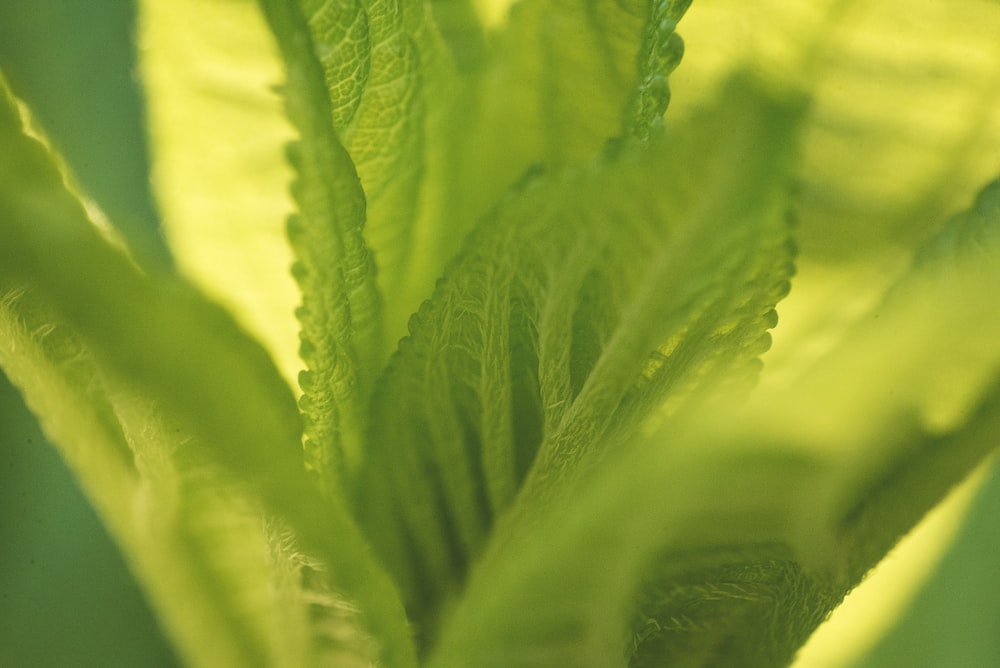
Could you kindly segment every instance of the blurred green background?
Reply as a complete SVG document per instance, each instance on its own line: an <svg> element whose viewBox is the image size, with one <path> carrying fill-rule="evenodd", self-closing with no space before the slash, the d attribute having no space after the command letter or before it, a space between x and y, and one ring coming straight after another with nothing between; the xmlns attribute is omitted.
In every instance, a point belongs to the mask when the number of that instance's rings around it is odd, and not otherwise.
<svg viewBox="0 0 1000 668"><path fill-rule="evenodd" d="M0 377L0 667L97 666L173 666L177 662L120 557L54 450L46 443L14 390ZM74 171L83 188L122 229L130 241L147 260L167 262L149 191L142 105L136 82L132 35L135 7L126 0L1 0L0 5L0 65L17 94L25 100ZM865 667L976 667L1000 666L1000 584L995 556L1000 552L1000 475L994 469L956 543L895 630L859 665Z"/></svg>
<svg viewBox="0 0 1000 668"><path fill-rule="evenodd" d="M54 449L47 444L19 396L0 373L0 664L3 668L94 667L166 667L178 664L122 559ZM135 83L131 32L135 8L129 0L0 0L0 66L18 96L29 104L35 116L72 167L83 188L125 232L147 258L165 259L149 192L141 103Z"/></svg>

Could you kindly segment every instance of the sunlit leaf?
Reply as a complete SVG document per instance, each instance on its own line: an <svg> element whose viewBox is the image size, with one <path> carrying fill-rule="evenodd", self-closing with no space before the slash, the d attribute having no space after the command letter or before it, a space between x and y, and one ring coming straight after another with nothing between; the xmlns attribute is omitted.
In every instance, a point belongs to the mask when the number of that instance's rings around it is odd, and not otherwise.
<svg viewBox="0 0 1000 668"><path fill-rule="evenodd" d="M522 486L519 513L529 516L561 480L638 425L668 397L679 405L729 374L744 375L767 345L766 329L773 324L772 309L786 288L791 263L782 203L782 178L800 104L761 92L741 79L683 140L653 145L648 152L610 157L589 167L530 179L478 230L431 300L416 317L376 394L369 453L356 491L358 511L381 553L406 586L416 615L448 596L480 549L495 519L509 507ZM741 164L739 177L721 166Z"/></svg>
<svg viewBox="0 0 1000 668"><path fill-rule="evenodd" d="M303 468L298 417L291 393L263 349L239 330L227 315L174 277L153 277L141 274L129 260L100 236L73 195L66 190L51 158L38 141L24 134L16 105L5 89L0 114L0 132L14 159L0 164L0 215L5 231L0 278L8 291L26 286L57 325L70 328L113 391L123 393L128 401L116 411L140 409L132 439L152 439L168 469L221 468L249 491L253 503L260 503L295 530L296 541L306 553L316 554L340 594L364 603L357 623L385 643L374 648L406 666L410 647L395 590L369 555L364 540L343 507L324 502ZM244 645L241 650L251 663L264 661L261 648ZM209 507L219 490L212 484L207 496L194 505ZM170 502L170 487L155 496L157 502ZM222 551L227 561L233 558L228 547ZM90 276L93 281L78 281L80 275Z"/></svg>
<svg viewBox="0 0 1000 668"><path fill-rule="evenodd" d="M289 271L293 259L285 239L285 225L292 208L286 189L291 177L284 159L284 146L293 136L274 88L283 80L277 49L254 2L249 0L168 2L144 0L139 5L140 68L149 111L149 130L153 153L152 178L167 237L182 272L232 311L241 324L259 337L291 384L302 366L297 356L295 311L299 298Z"/></svg>

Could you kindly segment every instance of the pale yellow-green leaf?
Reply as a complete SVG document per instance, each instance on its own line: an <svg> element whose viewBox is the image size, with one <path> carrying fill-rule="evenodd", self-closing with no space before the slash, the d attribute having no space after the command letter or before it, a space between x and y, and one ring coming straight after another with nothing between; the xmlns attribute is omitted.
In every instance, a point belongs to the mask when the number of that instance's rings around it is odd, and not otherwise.
<svg viewBox="0 0 1000 668"><path fill-rule="evenodd" d="M764 381L787 381L832 347L846 327L870 306L906 266L909 252L947 217L967 206L978 188L994 175L1000 151L1000 39L1000 5L989 0L846 2L842 0L765 0L752 5L732 0L698 0L680 27L687 48L684 62L671 77L674 99L671 114L686 115L735 65L750 62L775 76L800 79L813 90L815 104L806 129L796 208L800 253L795 288L782 306L775 340Z"/></svg>
<svg viewBox="0 0 1000 668"><path fill-rule="evenodd" d="M284 145L293 137L275 89L284 79L276 48L258 8L253 0L143 0L140 4L140 68L147 101L152 159L152 178L167 237L182 271L235 314L239 322L263 342L291 384L301 366L297 358L298 326L293 315L299 296L290 274L292 259L285 237L285 221L292 208L287 192L291 176L284 157Z"/></svg>

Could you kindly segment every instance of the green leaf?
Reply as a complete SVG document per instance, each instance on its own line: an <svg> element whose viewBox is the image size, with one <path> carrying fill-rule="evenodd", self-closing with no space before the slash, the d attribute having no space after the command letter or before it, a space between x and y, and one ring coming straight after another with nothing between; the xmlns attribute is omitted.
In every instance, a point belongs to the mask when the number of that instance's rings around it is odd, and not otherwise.
<svg viewBox="0 0 1000 668"><path fill-rule="evenodd" d="M816 505L802 507L801 521L822 532L797 547L806 579L785 581L782 587L706 637L700 623L732 614L737 605L712 603L715 591L761 557L754 549L741 556L724 556L722 578L710 568L689 567L680 573L668 559L642 587L648 593L633 631L648 645L639 649L632 665L775 665L767 657L787 661L812 629L921 518L996 449L1000 412L1000 318L990 309L983 311L979 296L993 293L1000 284L1000 181L985 188L972 209L952 219L919 253L915 262L879 305L866 314L822 361L789 386L755 393L742 418L716 438L738 444L737 452L763 444L781 444L787 455L825 460L826 480L816 484ZM789 600L793 592L803 595L800 608L772 608L772 601ZM781 568L754 573L755 581L774 581ZM698 596L676 595L678 582L693 584ZM672 621L678 619L692 622L688 628ZM704 419L719 422L717 414Z"/></svg>
<svg viewBox="0 0 1000 668"><path fill-rule="evenodd" d="M264 350L236 327L227 315L175 278L145 276L99 234L73 196L63 186L60 175L41 143L24 134L16 105L4 88L0 116L0 138L9 149L9 159L0 164L0 211L5 241L0 258L0 279L7 290L30 285L31 295L59 325L70 327L113 390L145 407L151 405L157 420L139 417L128 426L138 432L135 438L178 439L158 454L180 469L219 467L293 529L298 546L322 560L324 574L341 594L360 607L358 624L380 643L374 654L397 666L413 665L415 661L396 591L370 555L364 540L343 506L325 502L306 475L302 462L299 421L292 396ZM246 650L255 655L251 663L266 661L255 649ZM169 432L154 436L164 424Z"/></svg>
<svg viewBox="0 0 1000 668"><path fill-rule="evenodd" d="M893 286L886 299L847 333L838 347L800 381L792 384L784 401L801 420L818 419L817 412L831 405L856 418L831 424L829 419L814 423L828 426L817 447L826 439L841 440L838 457L850 458L855 470L846 475L845 484L859 496L845 512L843 532L852 540L846 568L858 578L952 485L981 460L997 442L981 424L995 419L1000 358L1000 313L982 306L981 296L992 294L1000 284L1000 180L984 188L971 209L951 219L918 253L911 269ZM803 396L811 407L796 403L792 396ZM900 340L899 331L909 332L905 340Z"/></svg>
<svg viewBox="0 0 1000 668"><path fill-rule="evenodd" d="M512 177L534 162L557 166L593 157L608 139L622 134L624 112L628 109L624 126L631 131L640 131L634 124L649 123L662 114L670 97L666 78L679 63L683 46L673 29L690 4L687 0L658 2L594 0L582 3L559 0L538 0L516 4L503 31L496 36L491 73L485 85L483 109L484 138L492 145L482 155L504 154L501 166L519 163Z"/></svg>
<svg viewBox="0 0 1000 668"><path fill-rule="evenodd" d="M455 64L431 17L428 3L393 0L339 0L335 2L301 0L282 10L296 14L301 30L297 54L288 61L306 63L314 70L311 86L322 84L328 101L320 107L316 90L311 110L326 109L325 124L336 134L355 167L367 204L363 235L378 267L378 286L384 306L387 337L365 342L373 351L362 372L370 376L378 372L404 328L406 320L428 294L435 279L461 236L461 230L449 230L440 216L442 202L447 196L451 154L458 141L449 116L462 93L457 87ZM450 13L452 19L472 20L471 13ZM450 33L467 28L452 22ZM280 41L287 28L275 25ZM288 92L296 96L295 81Z"/></svg>
<svg viewBox="0 0 1000 668"><path fill-rule="evenodd" d="M472 71L481 65L485 54L486 42L485 29L476 0L431 0L430 4L434 22L451 51L452 57L461 71Z"/></svg>
<svg viewBox="0 0 1000 668"><path fill-rule="evenodd" d="M160 385L169 390L168 401L191 422L201 423L198 431L223 447L234 441L270 445L265 448L249 448L240 456L245 470L265 471L273 467L277 479L298 476L298 422L290 395L262 351L217 310L180 282L144 276L102 238L74 197L63 187L61 177L41 144L23 134L15 105L5 92L0 120L9 154L0 177L5 233L3 276L31 284L63 316L123 375L139 385ZM240 406L218 400L235 392L237 387L244 399ZM205 413L203 405L223 404L228 412ZM220 373L206 377L202 370L213 367ZM97 283L98 277L108 282L104 286Z"/></svg>
<svg viewBox="0 0 1000 668"><path fill-rule="evenodd" d="M610 139L624 136L644 138L661 117L669 99L668 76L678 64L684 47L674 28L690 4L689 0L667 0L663 2L592 0L584 3L564 0L528 0L515 4L506 23L491 34L486 58L471 100L461 100L472 112L456 122L457 128L467 126L463 148L451 173L458 185L452 191L451 217L463 222L477 219L528 169L538 164L554 169L596 157Z"/></svg>
<svg viewBox="0 0 1000 668"><path fill-rule="evenodd" d="M313 57L322 66L329 93L332 124L356 166L368 203L365 237L375 256L390 343L403 332L404 322L432 290L433 284L475 221L536 161L559 165L597 155L606 140L622 134L622 116L629 109L627 125L631 134L645 135L644 128L662 113L668 98L665 77L679 61L681 46L673 31L688 2L666 2L649 9L644 2L597 2L584 8L576 3L528 2L504 31L483 45L482 27L467 2L409 3L396 0L342 0L335 3L299 2L309 29ZM581 98L587 101L587 114L578 113ZM552 89L535 85L540 81L554 81ZM554 35L550 27L565 23Z"/></svg>
<svg viewBox="0 0 1000 668"><path fill-rule="evenodd" d="M914 524L997 447L1000 410L1000 319L983 312L977 296L994 292L1000 283L1000 185L998 181L983 192L973 209L950 222L878 308L819 366L781 394L763 392L741 410L715 404L689 411L651 437L621 449L546 506L534 522L522 522L491 543L445 625L430 665L579 666L770 666L787 664L814 628ZM902 330L914 344L887 348L885 338ZM871 369L869 384L858 387L861 366ZM918 373L927 383L907 384ZM959 392L940 393L948 385Z"/></svg>
<svg viewBox="0 0 1000 668"><path fill-rule="evenodd" d="M734 67L753 66L806 82L815 100L804 133L795 210L799 255L795 289L782 306L782 320L767 367L782 382L808 368L905 271L912 252L954 212L965 207L980 186L994 176L1000 139L1000 43L994 38L1000 29L1000 7L992 0L963 0L947 4L890 0L867 2L763 0L747 13L745 4L728 0L701 0L684 20L685 64L670 77L675 96L673 111L678 119L697 109Z"/></svg>
<svg viewBox="0 0 1000 668"><path fill-rule="evenodd" d="M584 463L608 452L616 440L633 431L668 398L680 406L728 375L743 378L767 343L766 329L773 325L773 305L785 292L791 267L781 188L801 103L739 77L704 118L671 140L637 153L628 151L581 168L529 179L479 228L432 298L412 321L411 330L375 393L370 450L356 490L356 510L380 553L406 589L413 616L434 615L441 602L455 592L465 570L480 551L492 525L520 493L518 517L529 518L544 498Z"/></svg>
<svg viewBox="0 0 1000 668"><path fill-rule="evenodd" d="M309 26L295 3L263 1L262 5L287 65L286 102L288 114L301 139L290 147L289 155L298 176L291 188L299 209L289 222L289 238L296 255L294 272L303 296L298 315L302 327L300 352L307 368L299 377L304 394L300 404L306 424L307 465L318 472L317 479L329 487L327 494L337 494L338 481L357 465L364 427L364 410L375 371L380 365L383 330L382 305L375 279L375 268L361 229L365 223L365 197L353 164L329 121L336 104L328 98L324 73L315 53Z"/></svg>
<svg viewBox="0 0 1000 668"><path fill-rule="evenodd" d="M183 656L195 666L232 662L253 666L270 653L268 619L252 601L268 594L269 582L260 522L240 508L246 496L224 486L217 476L202 475L200 482L179 472L165 451L175 434L152 431L163 422L147 414L142 421L121 413L128 399L112 400L92 359L65 327L56 326L31 292L13 290L5 280L0 314L0 361L14 383L20 387L33 411L41 417L47 435L61 446L60 450L126 554L134 570L148 585L148 592ZM196 494L205 500L239 499L227 512L187 501ZM221 544L248 556L259 554L261 559L245 558L237 560L216 547Z"/></svg>
<svg viewBox="0 0 1000 668"><path fill-rule="evenodd" d="M666 106L665 76L679 59L680 46L672 30L686 3L666 3L650 12L638 2L625 8L602 2L581 16L569 11L589 37L577 45L570 30L564 40L572 57L552 64L547 75L566 84L543 119L518 115L515 100L535 95L508 66L523 67L532 57L507 41L484 56L479 37L482 28L468 5L406 3L390 0L343 0L339 2L263 3L289 65L289 110L304 139L292 157L302 177L295 191L303 212L291 227L303 296L304 411L313 466L321 471L343 470L350 477L360 455L364 417L359 408L368 400L370 381L388 354L387 343L403 333L403 324L425 297L468 229L525 168L535 160L593 157L608 138L620 134L627 105L628 133L642 136ZM588 147L565 155L535 154L535 140L575 100L597 72L600 76L591 102L601 113L565 115L555 147L566 139ZM529 18L509 32L517 42L519 32L535 33L544 17L568 10L539 3ZM509 149L512 137L530 138L530 149L513 148L511 165L479 150ZM505 104L516 127L495 122L494 112ZM606 117L597 128L579 126L576 119ZM376 296L372 262L378 265ZM482 173L483 164L492 165L491 174ZM384 331L378 304L384 304Z"/></svg>
<svg viewBox="0 0 1000 668"><path fill-rule="evenodd" d="M4 88L0 127L9 160L0 176L0 214L5 235L3 276L0 282L0 363L13 382L17 385L85 489L139 577L183 656L194 665L257 665L269 656L279 658L278 639L266 602L272 586L266 539L259 516L245 490L211 469L192 465L176 457L177 444L191 438L190 433L164 415L161 408L135 395L128 380L113 375L52 311L38 286L25 287L13 257L23 251L20 214L33 212L29 232L49 243L41 249L52 255L37 264L65 262L76 241L97 237L91 226L76 230L68 223L82 214L35 143L21 134L16 110ZM66 216L65 224L52 224L51 215Z"/></svg>
<svg viewBox="0 0 1000 668"><path fill-rule="evenodd" d="M826 507L807 520L824 527L826 535L812 551L813 570L825 575L833 587L834 601L859 583L869 570L944 496L996 450L1000 409L1000 321L992 310L982 310L980 295L993 293L1000 282L1000 183L991 184L982 192L973 208L948 222L939 236L925 245L913 265L881 303L862 319L823 361L787 388L757 393L747 410L747 421L739 422L733 432L754 435L756 442L783 443L790 453L825 458L829 479ZM745 623L738 633L765 638L794 623L795 614L774 620L772 629ZM674 632L660 639L667 646L679 643ZM648 655L651 660L663 660L655 646ZM810 607L831 604L815 600ZM669 583L660 582L659 589L669 589Z"/></svg>
<svg viewBox="0 0 1000 668"><path fill-rule="evenodd" d="M666 447L684 438L675 432L625 453L544 511L543 516L479 565L443 632L430 666L545 666L592 667L623 666L646 637L630 635L640 585L654 558L667 548L675 549L673 567L683 577L691 566L705 566L720 553L732 560L743 557L747 566L727 569L724 559L714 570L719 583L675 580L674 597L718 602L700 604L706 613L693 637L717 639L727 628L726 612L740 617L741 606L767 600L772 595L787 595L790 608L812 591L782 592L782 577L789 583L809 583L794 567L795 550L784 545L806 543L811 534L798 513L814 506L824 472L818 461L772 452L730 450L706 454L693 445L681 457ZM657 665L739 665L731 662L701 663L680 653L659 655ZM687 618L657 620L653 617L641 621L651 629L685 625ZM692 606L680 612L693 617L699 610Z"/></svg>
<svg viewBox="0 0 1000 668"><path fill-rule="evenodd" d="M0 9L0 65L19 96L35 110L34 118L73 169L73 176L91 211L106 214L137 260L162 268L170 266L173 261L162 236L158 216L153 205L147 169L147 145L137 118L143 108L135 75L136 57L132 48L136 10L133 3L67 4L42 8L35 3L7 2Z"/></svg>
<svg viewBox="0 0 1000 668"><path fill-rule="evenodd" d="M170 247L182 273L229 310L240 323L265 345L291 386L301 368L296 342L298 326L293 314L300 296L289 272L293 257L285 238L285 221L292 208L286 187L291 177L282 148L293 136L278 96L271 90L282 78L280 56L254 1L187 0L168 3L146 0L139 3L138 56L147 106L152 155L151 174Z"/></svg>

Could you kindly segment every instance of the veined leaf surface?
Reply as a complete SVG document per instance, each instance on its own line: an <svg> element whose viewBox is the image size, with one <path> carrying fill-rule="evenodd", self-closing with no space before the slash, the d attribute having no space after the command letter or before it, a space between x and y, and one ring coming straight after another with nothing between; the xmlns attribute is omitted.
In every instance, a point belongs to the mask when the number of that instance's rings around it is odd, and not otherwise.
<svg viewBox="0 0 1000 668"><path fill-rule="evenodd" d="M1000 336L1000 320L993 314L984 316L974 296L1000 286L1000 185L986 187L971 211L954 218L922 252L910 272L829 358L783 397L767 393L742 408L693 410L646 439L637 439L542 512L534 523L522 523L487 551L445 625L431 664L456 667L470 661L483 666L770 666L787 664L810 633L908 529L997 447L1000 424L1000 350L983 342ZM955 328L928 327L887 356L884 335L927 322L934 311ZM861 366L872 367L877 377L868 395L858 396L856 381ZM936 391L944 382L960 391L961 401ZM854 430L857 411L864 410L863 431ZM928 382L911 383L918 371Z"/></svg>
<svg viewBox="0 0 1000 668"><path fill-rule="evenodd" d="M773 324L773 306L786 290L791 267L782 186L802 102L765 91L740 78L690 132L633 154L629 149L585 167L530 178L486 220L416 319L376 392L369 453L356 491L358 512L382 555L407 589L411 607L432 609L455 590L465 570L479 552L493 523L520 496L517 517L526 518L583 463L607 453L617 439L633 431L669 397L678 404L726 377L746 377L748 365L767 347L766 329ZM738 174L724 165L740 165Z"/></svg>
<svg viewBox="0 0 1000 668"><path fill-rule="evenodd" d="M291 385L302 366L297 354L294 309L300 299L289 271L293 258L285 238L285 221L293 208L286 187L291 177L284 158L284 146L293 136L275 88L281 81L281 66L274 42L253 0L183 0L176 2L145 0L139 3L138 43L143 86L149 109L148 125L152 149L151 175L168 240L181 272L231 311L240 323L262 341Z"/></svg>

